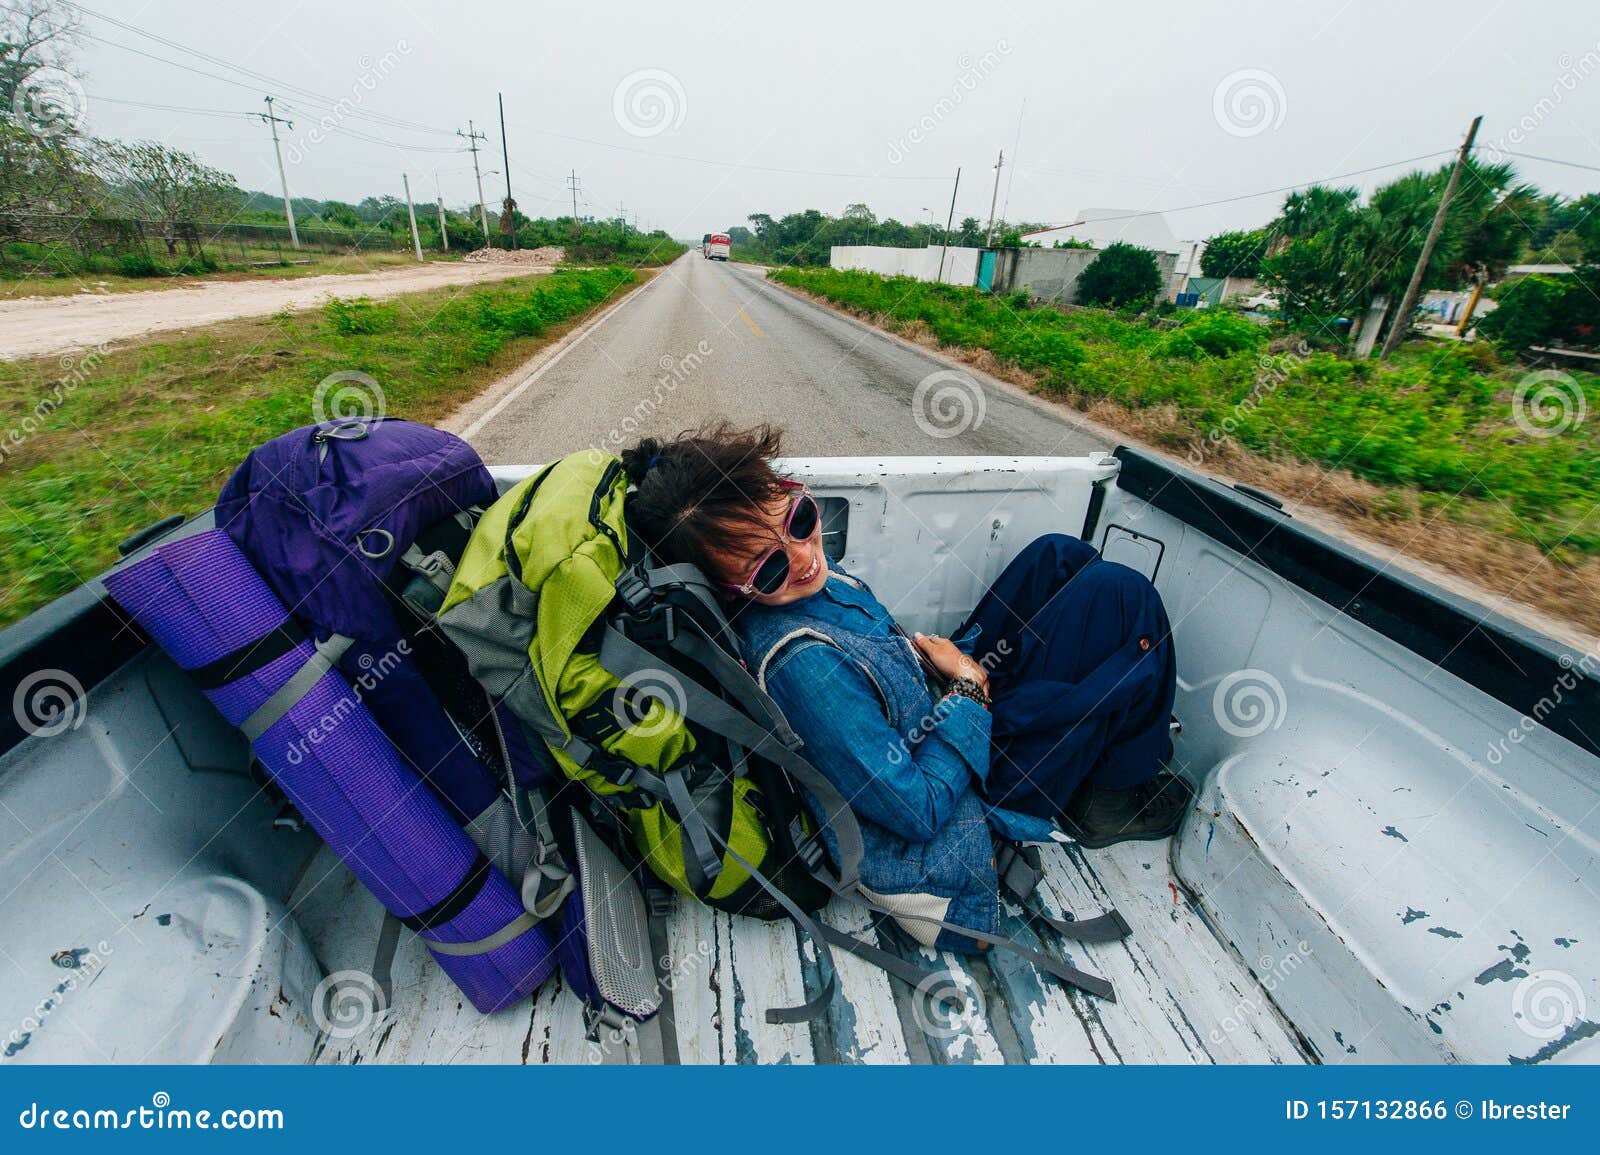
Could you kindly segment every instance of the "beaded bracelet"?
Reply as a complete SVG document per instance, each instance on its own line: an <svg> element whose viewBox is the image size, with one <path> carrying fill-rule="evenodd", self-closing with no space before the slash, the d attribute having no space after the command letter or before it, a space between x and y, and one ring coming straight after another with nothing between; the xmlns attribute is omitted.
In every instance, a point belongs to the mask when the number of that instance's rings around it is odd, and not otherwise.
<svg viewBox="0 0 1600 1155"><path fill-rule="evenodd" d="M984 686L974 679L958 677L949 682L946 687L946 693L961 696L974 701L984 708L988 708L990 704L990 698Z"/></svg>

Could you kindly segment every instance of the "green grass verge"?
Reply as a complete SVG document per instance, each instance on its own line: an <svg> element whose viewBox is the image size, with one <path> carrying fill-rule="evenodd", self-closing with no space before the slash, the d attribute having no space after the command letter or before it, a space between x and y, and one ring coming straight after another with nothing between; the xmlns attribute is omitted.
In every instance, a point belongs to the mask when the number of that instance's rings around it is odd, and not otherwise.
<svg viewBox="0 0 1600 1155"><path fill-rule="evenodd" d="M191 284L197 280L289 279L321 275L363 273L417 265L411 251L376 250L334 254L268 249L228 249L224 252L208 250L204 260L153 259L142 256L94 256L61 263L57 253L48 260L12 260L15 250L32 249L47 251L44 245L4 245L7 260L0 260L0 301L29 296L65 296L87 292L98 293L160 290ZM459 259L464 253L428 253L429 263Z"/></svg>
<svg viewBox="0 0 1600 1155"><path fill-rule="evenodd" d="M115 560L115 544L138 529L173 513L194 514L210 505L230 472L253 446L316 419L313 406L319 383L338 371L357 370L377 381L386 414L435 423L586 313L645 279L629 269L562 270L467 290L439 290L382 301L334 300L315 312L243 320L107 351L0 364L0 625L16 619L103 571ZM336 385L323 391L324 415L335 403Z"/></svg>
<svg viewBox="0 0 1600 1155"><path fill-rule="evenodd" d="M946 347L989 351L999 360L1036 376L1041 390L1081 405L1099 399L1145 413L1139 427L1198 462L1224 436L1259 456L1337 469L1396 490L1396 511L1414 506L1531 543L1559 560L1600 554L1600 377L1589 374L1532 375L1525 367L1500 365L1489 346L1413 342L1390 362L1359 361L1309 348L1226 310L1184 312L1177 320L1128 318L1104 311L1030 307L1023 293L1001 298L971 289L841 270L782 269L770 276L904 333L929 333Z"/></svg>

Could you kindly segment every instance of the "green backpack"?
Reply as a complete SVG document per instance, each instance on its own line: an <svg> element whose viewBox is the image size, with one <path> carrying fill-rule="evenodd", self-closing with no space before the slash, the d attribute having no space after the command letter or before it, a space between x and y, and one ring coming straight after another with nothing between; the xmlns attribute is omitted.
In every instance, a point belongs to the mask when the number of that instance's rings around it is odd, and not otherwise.
<svg viewBox="0 0 1600 1155"><path fill-rule="evenodd" d="M769 919L788 916L816 945L823 988L801 1007L767 1009L768 1022L797 1022L816 1017L832 997L836 976L830 944L921 988L929 973L919 965L811 918L834 895L880 914L892 914L858 891L862 844L858 822L840 792L800 754L801 741L738 658L738 643L706 578L692 565L662 565L631 541L625 517L627 482L620 458L586 450L564 457L508 491L479 519L438 615L442 630L463 652L472 675L520 720L533 747L547 749L564 779L578 786L596 826L624 835L641 861L672 889L723 911ZM1070 985L1111 998L1109 983L1023 944L924 919L1011 950ZM1043 920L1069 939L1099 942L1126 936L1126 923L1115 912L1084 921ZM1036 851L1013 864L1030 877L1016 892L1026 898L1040 874ZM800 791L816 802L832 840L827 848Z"/></svg>
<svg viewBox="0 0 1600 1155"><path fill-rule="evenodd" d="M796 753L799 741L738 660L736 642L709 585L694 566L657 567L630 542L624 511L627 482L619 458L597 452L579 452L557 461L507 492L478 522L438 616L443 630L464 652L473 675L521 720L531 740L546 747L566 778L581 785L629 836L637 854L656 876L677 891L719 909L770 919L820 909L836 887L853 884L860 837L847 806L831 785ZM824 852L795 780L815 793L828 813L842 815L841 878L818 879Z"/></svg>

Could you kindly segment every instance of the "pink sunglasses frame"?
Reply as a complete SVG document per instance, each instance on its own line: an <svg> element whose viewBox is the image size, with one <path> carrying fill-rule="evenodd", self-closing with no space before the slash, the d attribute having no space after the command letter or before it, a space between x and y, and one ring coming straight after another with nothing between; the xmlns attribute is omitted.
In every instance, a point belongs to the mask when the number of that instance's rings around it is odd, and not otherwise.
<svg viewBox="0 0 1600 1155"><path fill-rule="evenodd" d="M797 490L784 524L784 537L791 541L810 541L821 529L821 509L815 498L810 495L808 487L802 483L790 480L781 480L780 484L787 490ZM763 553L753 565L745 582L738 584L718 580L714 583L745 596L758 592L753 580L761 568L773 555L784 548L785 542L779 542ZM817 525L806 538L795 537L790 529L802 498L809 498L817 508Z"/></svg>

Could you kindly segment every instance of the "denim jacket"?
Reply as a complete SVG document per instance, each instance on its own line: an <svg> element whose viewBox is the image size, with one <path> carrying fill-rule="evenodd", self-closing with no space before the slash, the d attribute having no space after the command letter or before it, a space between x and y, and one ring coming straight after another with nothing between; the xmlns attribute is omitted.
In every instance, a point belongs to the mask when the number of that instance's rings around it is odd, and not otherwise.
<svg viewBox="0 0 1600 1155"><path fill-rule="evenodd" d="M962 697L933 698L909 640L897 630L888 611L859 580L834 569L820 592L798 602L776 607L747 603L734 620L748 667L781 708L804 745L804 754L848 799L861 824L864 848L861 875L864 892L889 910L936 918L993 934L999 917L992 831L1016 840L1044 841L1053 827L1044 820L987 806L977 791L989 772L990 716L981 705ZM922 921L901 920L905 931L924 945L969 952L974 944Z"/></svg>

